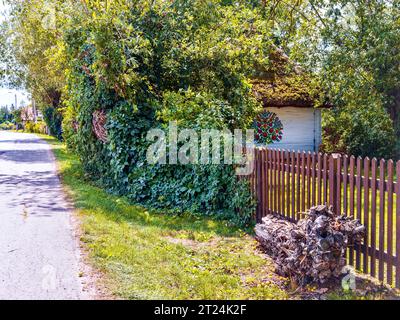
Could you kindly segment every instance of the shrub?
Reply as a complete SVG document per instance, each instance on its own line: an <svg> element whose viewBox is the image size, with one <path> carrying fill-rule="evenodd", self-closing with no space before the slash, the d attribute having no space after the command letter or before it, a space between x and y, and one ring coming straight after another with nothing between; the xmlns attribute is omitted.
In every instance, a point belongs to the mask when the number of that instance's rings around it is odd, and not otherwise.
<svg viewBox="0 0 400 320"><path fill-rule="evenodd" d="M49 134L55 137L59 140L62 140L62 114L55 108L51 106L49 106L44 108L43 112L44 120L46 123L49 130Z"/></svg>
<svg viewBox="0 0 400 320"><path fill-rule="evenodd" d="M7 121L7 122L0 123L0 130L13 130L15 129L15 125L12 123Z"/></svg>
<svg viewBox="0 0 400 320"><path fill-rule="evenodd" d="M214 215L242 224L248 223L255 206L247 181L237 179L233 165L149 165L146 161L146 152L149 144L145 139L147 132L150 128L165 128L170 120L177 120L179 125L186 128L235 129L246 129L250 126L259 107L254 98L248 80L257 65L266 65L270 44L269 29L258 8L244 4L226 5L218 1L205 2L190 0L172 2L166 7L164 1L157 1L150 7L147 1L130 2L130 8L114 6L113 11L114 19L96 19L77 28L68 29L65 34L66 50L71 56L67 59L69 66L65 101L66 109L63 124L64 137L69 147L80 156L86 172L96 182L105 186L112 192L128 196L133 201L174 212L190 211L197 214ZM92 115L95 110L104 110L107 114L108 142L103 144L93 134Z"/></svg>
<svg viewBox="0 0 400 320"><path fill-rule="evenodd" d="M31 133L46 134L47 132L47 127L45 123L40 121L39 121L35 123L31 121L27 121L24 126L24 131Z"/></svg>
<svg viewBox="0 0 400 320"><path fill-rule="evenodd" d="M325 111L324 118L324 139L322 147L322 151L331 152L341 152L357 156L366 157L386 158L387 159L395 157L396 139L392 121L387 113L383 108L373 104L360 107L348 107L335 110Z"/></svg>

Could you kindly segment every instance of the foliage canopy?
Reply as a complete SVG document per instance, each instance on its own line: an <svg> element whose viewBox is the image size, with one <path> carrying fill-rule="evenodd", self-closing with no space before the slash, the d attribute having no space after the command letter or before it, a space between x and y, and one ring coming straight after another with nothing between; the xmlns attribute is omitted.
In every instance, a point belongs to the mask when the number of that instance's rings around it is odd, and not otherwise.
<svg viewBox="0 0 400 320"><path fill-rule="evenodd" d="M396 143L400 135L399 28L400 8L399 1L298 0L290 2L279 0L178 0L172 1L160 0L56 1L34 0L24 1L8 0L12 11L0 31L3 79L14 85L22 85L29 89L45 113L49 126L59 136L61 117L63 124L63 134L69 147L79 154L87 172L94 179L116 193L127 195L135 201L158 207L208 214L217 213L241 223L247 222L254 205L245 183L237 181L232 166L145 166L145 153L148 143L144 140L147 130L154 127L165 128L170 120L176 120L181 127L230 129L250 127L261 106L254 97L252 87L261 70L278 74L270 57L278 48L311 77L309 92L303 88L298 95L321 93L320 99L328 100L336 107L324 112L324 150L380 157L392 157L400 148ZM98 141L92 130L93 113L97 110L105 111L107 116L108 144ZM302 85L303 77L294 77L284 83Z"/></svg>

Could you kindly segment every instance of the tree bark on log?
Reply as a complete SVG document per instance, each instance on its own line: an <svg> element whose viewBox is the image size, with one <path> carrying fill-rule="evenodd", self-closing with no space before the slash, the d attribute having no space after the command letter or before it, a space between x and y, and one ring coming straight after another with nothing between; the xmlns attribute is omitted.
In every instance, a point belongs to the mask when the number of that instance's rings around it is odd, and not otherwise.
<svg viewBox="0 0 400 320"><path fill-rule="evenodd" d="M262 223L256 225L255 229L256 237L262 247L275 261L277 274L289 277L301 286L314 282L322 284L331 279L339 277L346 263L345 257L346 249L351 245L362 243L366 229L359 221L344 215L335 215L330 208L324 205L312 207L306 214L306 217L295 223L290 222L277 215L268 215L262 219Z"/></svg>

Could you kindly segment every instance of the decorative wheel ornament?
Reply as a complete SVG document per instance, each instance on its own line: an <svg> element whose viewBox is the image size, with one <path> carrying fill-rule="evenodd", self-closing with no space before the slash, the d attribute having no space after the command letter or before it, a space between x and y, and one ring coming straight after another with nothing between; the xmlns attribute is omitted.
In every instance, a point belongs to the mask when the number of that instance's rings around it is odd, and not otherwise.
<svg viewBox="0 0 400 320"><path fill-rule="evenodd" d="M283 127L282 123L276 114L272 112L267 111L262 113L257 116L254 122L255 136L255 142L258 144L269 144L281 141L283 133Z"/></svg>

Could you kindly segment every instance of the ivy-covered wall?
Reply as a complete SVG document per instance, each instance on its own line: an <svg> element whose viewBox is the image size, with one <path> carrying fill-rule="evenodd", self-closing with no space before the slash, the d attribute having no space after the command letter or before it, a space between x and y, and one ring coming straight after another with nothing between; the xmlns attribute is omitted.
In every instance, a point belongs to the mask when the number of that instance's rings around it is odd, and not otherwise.
<svg viewBox="0 0 400 320"><path fill-rule="evenodd" d="M245 129L251 127L254 117L262 108L253 95L248 79L252 77L255 65L268 65L271 39L268 26L257 8L246 4L232 4L219 1L186 1L155 1L150 5L148 1L139 1L129 4L129 8L116 6L105 13L94 5L90 8L96 15L90 22L85 19L78 22L79 28L68 28L64 30L65 51L68 56L67 88L64 97L65 108L63 125L64 137L69 147L79 154L89 177L112 192L129 197L132 201L156 208L161 208L174 212L184 212L221 217L240 225L248 223L254 210L255 204L246 181L237 179L234 165L179 165L150 165L146 160L146 152L149 145L145 138L150 128L167 128L169 121L176 121L180 128L205 129ZM107 116L106 126L108 138L106 143L99 141L93 132L92 115L95 110L104 110Z"/></svg>

